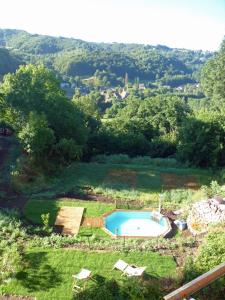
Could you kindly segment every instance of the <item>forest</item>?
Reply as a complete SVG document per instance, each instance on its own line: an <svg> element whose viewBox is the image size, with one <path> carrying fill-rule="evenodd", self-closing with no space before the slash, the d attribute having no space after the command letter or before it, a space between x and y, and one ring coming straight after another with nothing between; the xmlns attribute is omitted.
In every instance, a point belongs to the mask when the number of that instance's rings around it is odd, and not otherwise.
<svg viewBox="0 0 225 300"><path fill-rule="evenodd" d="M60 80L53 71L42 64L35 64L21 65L15 72L5 75L0 89L1 93L1 109L0 114L1 122L13 130L31 159L37 164L53 163L67 164L75 160L83 160L88 161L96 155L126 154L132 157L139 156L147 156L155 158L174 158L183 163L192 166L217 168L225 165L225 148L224 132L225 128L224 107L224 67L225 45L224 40L220 49L213 58L208 61L201 70L200 79L201 85L200 89L190 91L191 84L186 85L187 91L180 92L176 89L151 83L151 88L140 90L135 82L125 82L124 87L128 96L122 100L112 95L108 102L100 91L95 89L86 94L81 94L77 88L71 99L67 97L64 90L60 89ZM7 66L14 67L8 61L12 60L15 64L15 69L19 62L18 56L10 55L6 49L2 49L3 59L7 62L2 66L7 70ZM15 40L15 34L10 31L9 38L9 45L20 46L21 32ZM43 40L38 36L27 41L40 44ZM57 46L45 51L57 52L61 47ZM80 42L80 47L84 50L86 44ZM122 46L122 54L127 51L126 46ZM64 40L59 38L60 46ZM162 69L167 68L163 62ZM107 49L106 44L100 46ZM137 46L133 45L136 52ZM70 40L68 42L79 43Z"/></svg>
<svg viewBox="0 0 225 300"><path fill-rule="evenodd" d="M83 78L87 78L93 76L97 71L106 73L104 83L113 86L123 84L124 73L128 73L130 80L134 81L136 79L152 82L156 80L160 80L173 86L179 86L180 83L188 83L198 81L200 68L213 54L212 52L199 50L195 51L184 49L174 49L160 45L155 46L134 44L126 44L114 43L112 44L87 42L80 40L69 38L45 36L36 34L32 35L24 31L5 29L7 30L0 29L0 46L8 49L10 55L16 55L21 62L38 64L43 63L47 67L53 70L59 78L76 82L78 77ZM3 66L0 65L0 75L12 71L7 68L7 57L2 59L5 62ZM12 66L17 67L16 62L12 61Z"/></svg>

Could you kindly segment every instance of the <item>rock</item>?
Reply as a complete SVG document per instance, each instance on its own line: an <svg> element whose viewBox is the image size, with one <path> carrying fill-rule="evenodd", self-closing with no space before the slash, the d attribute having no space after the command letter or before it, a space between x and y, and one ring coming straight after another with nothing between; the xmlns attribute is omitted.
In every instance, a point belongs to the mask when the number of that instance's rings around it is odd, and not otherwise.
<svg viewBox="0 0 225 300"><path fill-rule="evenodd" d="M207 226L212 223L216 223L223 222L225 221L225 202L223 198L219 197L215 197L207 200L203 200L194 204L191 209L190 213L187 219L187 225L190 231L194 234L202 233L206 231L207 231Z"/></svg>

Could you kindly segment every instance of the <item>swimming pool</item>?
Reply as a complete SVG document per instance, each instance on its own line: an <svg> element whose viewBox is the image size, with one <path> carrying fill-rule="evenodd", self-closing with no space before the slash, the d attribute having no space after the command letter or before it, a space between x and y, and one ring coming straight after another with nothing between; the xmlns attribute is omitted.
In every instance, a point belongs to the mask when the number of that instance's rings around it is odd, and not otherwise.
<svg viewBox="0 0 225 300"><path fill-rule="evenodd" d="M150 237L165 236L171 229L170 223L168 219L160 214L154 212L146 211L115 211L105 217L105 228L108 233L114 236L140 237Z"/></svg>

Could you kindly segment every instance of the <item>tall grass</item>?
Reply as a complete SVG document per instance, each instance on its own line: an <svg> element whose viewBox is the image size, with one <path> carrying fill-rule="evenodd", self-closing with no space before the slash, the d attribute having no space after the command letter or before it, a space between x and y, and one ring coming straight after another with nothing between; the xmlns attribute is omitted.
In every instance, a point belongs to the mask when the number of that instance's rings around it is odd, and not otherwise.
<svg viewBox="0 0 225 300"><path fill-rule="evenodd" d="M179 168L182 166L176 159L172 158L152 158L148 156L144 156L130 157L128 155L124 154L115 154L113 155L98 155L92 158L92 162L104 163L113 164L126 164L143 165L147 165L160 167L164 167Z"/></svg>

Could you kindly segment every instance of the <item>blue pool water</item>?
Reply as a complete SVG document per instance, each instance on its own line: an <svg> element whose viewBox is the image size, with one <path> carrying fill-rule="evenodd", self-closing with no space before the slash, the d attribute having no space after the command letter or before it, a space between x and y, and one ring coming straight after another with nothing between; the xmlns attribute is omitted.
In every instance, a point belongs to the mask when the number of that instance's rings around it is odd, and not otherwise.
<svg viewBox="0 0 225 300"><path fill-rule="evenodd" d="M158 220L155 220L153 213L149 212L120 211L116 211L109 215L105 219L105 225L106 229L110 231L112 234L120 236L149 236L153 237L165 234L169 230L168 223L165 217L161 216Z"/></svg>

